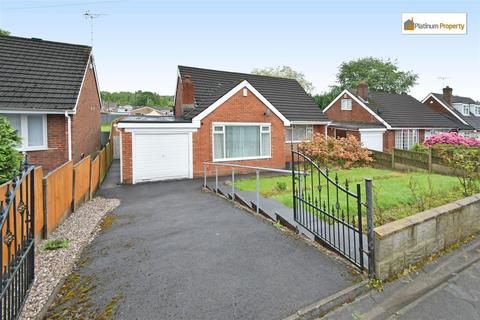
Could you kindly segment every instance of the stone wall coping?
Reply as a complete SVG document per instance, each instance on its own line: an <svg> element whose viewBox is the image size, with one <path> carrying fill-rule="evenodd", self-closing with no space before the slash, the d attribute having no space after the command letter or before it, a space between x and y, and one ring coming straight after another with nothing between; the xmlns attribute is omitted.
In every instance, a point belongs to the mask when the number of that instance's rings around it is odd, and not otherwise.
<svg viewBox="0 0 480 320"><path fill-rule="evenodd" d="M445 215L458 210L463 207L471 204L476 202L480 202L480 193L474 195L454 201L450 203L418 213L414 215L397 220L375 228L374 231L376 239L382 239L410 227L420 224L429 220L435 219L440 216Z"/></svg>

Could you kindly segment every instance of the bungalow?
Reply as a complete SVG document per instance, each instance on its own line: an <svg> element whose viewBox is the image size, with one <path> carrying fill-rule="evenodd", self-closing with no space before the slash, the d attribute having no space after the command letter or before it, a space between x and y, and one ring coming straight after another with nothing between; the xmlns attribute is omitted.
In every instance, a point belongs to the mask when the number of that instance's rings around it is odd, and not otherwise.
<svg viewBox="0 0 480 320"><path fill-rule="evenodd" d="M273 77L179 66L174 106L174 117L127 117L119 122L118 127L121 131L121 182L127 183L180 178L191 178L203 175L205 162L224 162L255 166L284 168L291 159L290 146L312 136L314 132L325 133L328 120L312 99L295 80ZM214 169L210 167L207 173L212 174Z"/></svg>
<svg viewBox="0 0 480 320"><path fill-rule="evenodd" d="M452 116L465 125L471 126L471 130L461 130L459 134L472 137L480 138L480 102L475 102L472 98L452 95L453 89L447 86L443 89L443 94L435 93L430 93L421 101L435 111Z"/></svg>
<svg viewBox="0 0 480 320"><path fill-rule="evenodd" d="M28 154L31 163L43 166L48 172L69 160L78 161L86 155L94 153L100 146L100 112L101 104L94 62L90 47L86 46L17 37L0 36L0 115L5 116L23 139L17 149Z"/></svg>
<svg viewBox="0 0 480 320"><path fill-rule="evenodd" d="M451 115L439 113L429 108L408 94L400 94L369 91L366 82L360 82L356 91L350 90L343 90L323 111L331 122L327 130L328 136L343 137L352 135L358 138L369 149L388 152L394 148L403 149L410 149L414 144L423 142L426 136L440 130L467 130L472 128Z"/></svg>

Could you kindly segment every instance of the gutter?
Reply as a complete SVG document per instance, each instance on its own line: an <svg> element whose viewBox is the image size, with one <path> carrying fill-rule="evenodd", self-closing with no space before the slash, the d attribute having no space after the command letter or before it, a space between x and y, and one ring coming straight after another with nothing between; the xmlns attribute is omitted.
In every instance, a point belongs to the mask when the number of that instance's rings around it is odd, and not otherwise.
<svg viewBox="0 0 480 320"><path fill-rule="evenodd" d="M67 111L65 111L65 116L67 119L67 125L68 143L68 160L71 161L72 159L72 144L71 125L71 118Z"/></svg>

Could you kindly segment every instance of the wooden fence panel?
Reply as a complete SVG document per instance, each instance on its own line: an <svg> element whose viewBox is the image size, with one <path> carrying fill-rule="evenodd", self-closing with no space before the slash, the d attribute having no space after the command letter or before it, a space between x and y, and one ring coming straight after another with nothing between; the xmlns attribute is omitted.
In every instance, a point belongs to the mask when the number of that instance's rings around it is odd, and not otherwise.
<svg viewBox="0 0 480 320"><path fill-rule="evenodd" d="M73 166L74 174L74 184L73 188L74 196L74 208L81 202L89 198L90 186L90 173L91 157L87 156L79 162Z"/></svg>
<svg viewBox="0 0 480 320"><path fill-rule="evenodd" d="M48 174L44 179L46 186L45 188L46 192L46 216L48 233L49 232L53 231L58 224L62 221L67 214L71 212L73 193L73 163L70 161Z"/></svg>
<svg viewBox="0 0 480 320"><path fill-rule="evenodd" d="M106 151L106 150L104 147L99 154L100 162L100 183L103 182L104 179L106 175L107 171Z"/></svg>
<svg viewBox="0 0 480 320"><path fill-rule="evenodd" d="M411 151L399 149L394 149L395 164L396 162L402 165L414 167L422 169L428 170L430 169L429 160L429 153Z"/></svg>
<svg viewBox="0 0 480 320"><path fill-rule="evenodd" d="M372 157L374 161L374 165L385 168L392 168L393 163L392 158L392 154L374 150L370 150L368 151L372 152Z"/></svg>
<svg viewBox="0 0 480 320"><path fill-rule="evenodd" d="M100 176L100 158L98 154L92 161L91 164L91 183L90 190L91 194L90 197L92 198L99 186Z"/></svg>
<svg viewBox="0 0 480 320"><path fill-rule="evenodd" d="M35 178L35 184L34 188L35 196L35 237L39 237L43 236L44 222L43 189L43 171L42 167L37 167L34 172Z"/></svg>

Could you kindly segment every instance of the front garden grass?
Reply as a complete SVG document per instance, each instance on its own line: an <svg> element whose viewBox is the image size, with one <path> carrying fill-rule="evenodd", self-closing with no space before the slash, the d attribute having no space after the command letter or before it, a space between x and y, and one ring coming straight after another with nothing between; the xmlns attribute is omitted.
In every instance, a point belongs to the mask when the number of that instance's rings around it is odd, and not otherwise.
<svg viewBox="0 0 480 320"><path fill-rule="evenodd" d="M436 174L425 172L401 172L367 167L348 169L330 173L330 177L334 178L337 172L340 184L344 185L347 178L350 190L356 194L356 186L359 182L361 187L362 201L365 202L365 187L364 178L369 177L373 179L373 184L375 224L379 225L403 218L424 210L442 205L464 197L457 177ZM292 186L292 176L285 176L263 177L260 182L260 191L262 196L275 199L289 207L293 207ZM236 187L242 190L256 190L255 178L236 181ZM348 207L345 193L339 192L339 200L340 212L337 216L341 215L342 209L345 213ZM336 195L334 186L330 184L330 208L336 204ZM323 187L321 192L322 202L327 203L327 198L325 184L325 180L322 176L320 180ZM315 173L313 177L315 199L319 200L318 187L318 177ZM351 216L356 211L355 199L350 197L348 205ZM308 195L313 193L308 186L312 184L307 183Z"/></svg>

